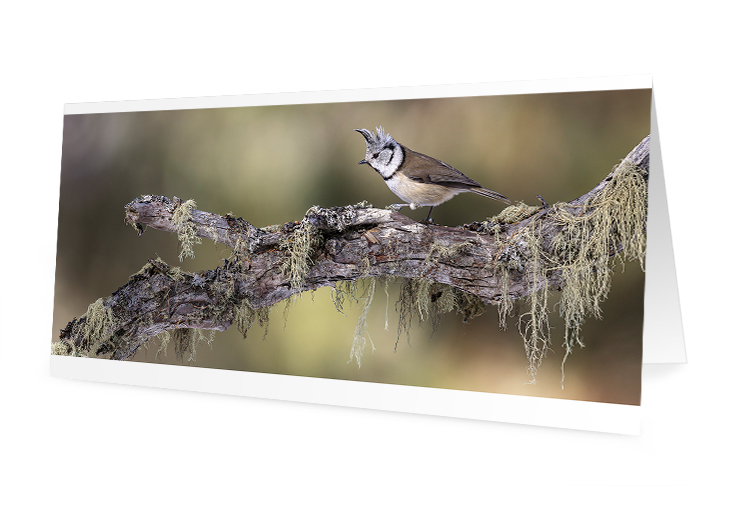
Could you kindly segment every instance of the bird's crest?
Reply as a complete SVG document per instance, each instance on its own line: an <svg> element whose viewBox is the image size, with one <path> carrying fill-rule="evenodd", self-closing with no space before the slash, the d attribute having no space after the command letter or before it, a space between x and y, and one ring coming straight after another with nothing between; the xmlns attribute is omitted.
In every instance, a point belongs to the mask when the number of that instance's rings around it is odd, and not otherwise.
<svg viewBox="0 0 750 525"><path fill-rule="evenodd" d="M356 129L355 131L361 133L367 142L369 147L375 150L379 150L390 144L395 144L396 142L391 135L386 132L382 126L378 126L376 129L376 133L374 136L368 129Z"/></svg>

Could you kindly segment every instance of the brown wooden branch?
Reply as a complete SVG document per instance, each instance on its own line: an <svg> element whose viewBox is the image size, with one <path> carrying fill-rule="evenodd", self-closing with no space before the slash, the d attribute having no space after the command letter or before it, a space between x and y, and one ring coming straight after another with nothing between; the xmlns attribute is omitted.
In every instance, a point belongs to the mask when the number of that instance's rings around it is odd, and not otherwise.
<svg viewBox="0 0 750 525"><path fill-rule="evenodd" d="M564 286L562 272L547 270L541 278L529 280L527 248L520 233L533 224L544 253L554 251L553 240L563 226L556 218L561 211L577 217L592 212L590 204L610 185L616 168L597 187L567 204L543 207L527 218L508 224L485 221L457 227L420 224L397 212L360 205L325 209L314 206L301 219L276 228L258 228L237 217L194 210L195 202L158 196L142 196L125 205L125 222L142 234L146 227L176 233L183 244L183 253L190 253L190 246L201 238L225 244L233 249L233 255L217 268L196 273L185 272L156 259L149 262L112 295L91 306L87 314L70 322L62 331L55 350L59 353L107 356L113 359L131 359L142 343L168 329L197 328L224 331L236 320L239 309L260 310L302 292L366 277L397 277L409 279L425 279L461 290L489 305L521 298L541 288ZM649 166L649 137L645 138L624 160L647 179Z"/></svg>

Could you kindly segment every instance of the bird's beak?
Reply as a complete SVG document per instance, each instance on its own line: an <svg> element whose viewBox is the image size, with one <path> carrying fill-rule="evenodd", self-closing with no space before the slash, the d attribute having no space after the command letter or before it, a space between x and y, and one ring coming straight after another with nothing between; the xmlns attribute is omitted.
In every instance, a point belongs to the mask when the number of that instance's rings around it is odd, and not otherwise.
<svg viewBox="0 0 750 525"><path fill-rule="evenodd" d="M364 159L360 161L359 160L358 164L365 164L367 163L366 159Z"/></svg>

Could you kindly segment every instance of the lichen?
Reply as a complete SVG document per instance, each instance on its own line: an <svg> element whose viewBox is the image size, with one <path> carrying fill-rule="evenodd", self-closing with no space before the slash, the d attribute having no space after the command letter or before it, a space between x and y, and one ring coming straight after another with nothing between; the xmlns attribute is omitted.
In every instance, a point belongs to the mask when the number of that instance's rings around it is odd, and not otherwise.
<svg viewBox="0 0 750 525"><path fill-rule="evenodd" d="M51 350L52 355L70 355L69 346L65 341L57 341L52 344L52 352Z"/></svg>
<svg viewBox="0 0 750 525"><path fill-rule="evenodd" d="M185 274L178 266L173 266L167 271L167 275L174 281L178 283L183 282L185 278Z"/></svg>
<svg viewBox="0 0 750 525"><path fill-rule="evenodd" d="M282 268L283 273L289 276L291 289L297 293L301 292L305 282L309 270L313 263L313 258L314 251L322 241L322 237L316 227L311 223L309 219L305 218L295 228L289 238L287 247L289 254L288 258L284 262Z"/></svg>
<svg viewBox="0 0 750 525"><path fill-rule="evenodd" d="M375 293L377 280L370 277L369 282L364 294L361 298L363 301L363 308L358 319L355 329L353 341L351 349L349 363L352 359L356 359L358 367L361 367L361 360L367 339L369 339L373 353L375 350L375 346L367 330L367 318Z"/></svg>
<svg viewBox="0 0 750 525"><path fill-rule="evenodd" d="M156 360L162 352L166 355L168 344L171 339L170 333L167 329L157 334L156 338L158 338L160 342L159 348L157 350L155 357Z"/></svg>
<svg viewBox="0 0 750 525"><path fill-rule="evenodd" d="M191 199L180 203L175 209L172 216L172 221L176 228L180 249L179 260L181 261L186 257L194 258L194 254L193 245L203 243L197 232L197 228L192 219L192 213L196 207L196 202Z"/></svg>
<svg viewBox="0 0 750 525"><path fill-rule="evenodd" d="M436 242L431 245L425 258L424 262L427 264L441 261L450 262L467 251L472 245L472 243L467 241L467 242L453 244L447 246Z"/></svg>
<svg viewBox="0 0 750 525"><path fill-rule="evenodd" d="M177 358L182 362L186 353L188 354L188 362L195 362L197 358L197 348L199 344L204 343L210 346L213 342L214 334L212 330L209 330L209 336L205 335L204 330L197 328L178 328L174 330L175 352Z"/></svg>
<svg viewBox="0 0 750 525"><path fill-rule="evenodd" d="M350 304L356 299L354 294L356 290L357 281L345 280L347 281L337 281L332 288L331 293L331 301L338 312L344 314L343 308L344 302L347 298Z"/></svg>
<svg viewBox="0 0 750 525"><path fill-rule="evenodd" d="M248 330L253 326L257 320L259 325L265 329L264 336L264 340L268 333L269 319L269 307L253 308L249 299L243 298L239 303L234 306L234 321L240 333L246 338Z"/></svg>
<svg viewBox="0 0 750 525"><path fill-rule="evenodd" d="M100 298L88 307L86 314L86 322L81 331L81 335L84 340L88 342L88 347L95 349L109 334L115 322L115 317L111 309L104 306L103 299Z"/></svg>
<svg viewBox="0 0 750 525"><path fill-rule="evenodd" d="M316 220L319 224L324 224L329 228L339 231L343 231L353 225L355 221L359 216L359 211L363 209L369 209L373 206L366 201L362 201L354 205L349 205L342 207L322 208L316 205L312 207L306 212L305 217L315 216Z"/></svg>
<svg viewBox="0 0 750 525"><path fill-rule="evenodd" d="M242 257L248 253L248 246L247 241L244 235L238 234L234 245L232 251L230 258L234 259L238 259Z"/></svg>
<svg viewBox="0 0 750 525"><path fill-rule="evenodd" d="M565 203L553 204L542 219L532 218L528 225L516 232L502 248L501 254L494 263L494 271L499 283L498 313L500 326L505 329L507 317L514 307L509 292L510 272L519 271L523 273L528 294L525 300L528 309L519 316L518 326L529 363L530 383L534 382L542 361L552 346L551 339L549 295L548 279L555 273L561 276L561 296L557 306L564 323L564 355L561 367L564 382L564 366L575 345L582 347L581 329L586 317L601 318L601 304L608 294L611 284L613 262L635 260L644 268L646 242L644 226L647 208L647 182L638 168L624 161L614 172L607 186L591 200L579 206L576 214L570 212L572 205ZM552 220L560 229L553 239L545 239L545 225ZM493 224L500 223L496 216L488 221Z"/></svg>
<svg viewBox="0 0 750 525"><path fill-rule="evenodd" d="M388 275L380 279L383 284L384 292L386 297L385 310L384 330L388 331L389 327L389 318L388 314L390 298L389 289L389 283L396 278L390 275Z"/></svg>
<svg viewBox="0 0 750 525"><path fill-rule="evenodd" d="M104 305L104 299L100 298L88 306L83 322L74 322L68 338L57 342L52 345L52 353L56 355L70 355L78 357L95 357L98 349L112 336L113 330L117 322L117 317L110 308Z"/></svg>
<svg viewBox="0 0 750 525"><path fill-rule="evenodd" d="M195 362L197 357L197 348L199 344L205 344L210 347L214 338L214 334L213 330L208 330L208 336L204 335L206 331L198 328L188 328L184 333L182 328L175 331L182 334L182 339L176 338L175 340L176 352L178 347L181 347L178 357L182 360L182 358L186 350L190 351L188 358L188 362Z"/></svg>
<svg viewBox="0 0 750 525"><path fill-rule="evenodd" d="M434 332L440 324L442 316L450 312L455 312L461 315L463 322L467 322L483 313L485 308L484 303L475 295L452 286L423 278L410 278L402 281L399 297L395 305L398 316L397 338L394 347L394 351L396 350L402 334L406 335L409 342L409 331L414 317L416 316L420 325L424 321L430 321Z"/></svg>
<svg viewBox="0 0 750 525"><path fill-rule="evenodd" d="M191 332L189 328L176 328L173 334L175 350L176 357L181 361L182 361L185 353L191 345Z"/></svg>
<svg viewBox="0 0 750 525"><path fill-rule="evenodd" d="M153 262L149 261L143 265L139 271L129 277L133 279L140 276L143 276L150 272L154 267ZM158 255L155 260L157 263L166 264Z"/></svg>
<svg viewBox="0 0 750 525"><path fill-rule="evenodd" d="M523 339L526 354L529 364L530 383L535 383L537 373L552 344L549 317L547 278L549 261L545 256L542 247L542 220L532 220L530 224L524 229L522 235L517 238L516 242L521 243L525 249L526 257L523 266L526 285L529 291L526 297L527 311L519 316L518 324L520 333Z"/></svg>
<svg viewBox="0 0 750 525"><path fill-rule="evenodd" d="M610 289L614 262L620 262L623 269L625 261L638 261L642 270L645 270L647 199L647 183L641 171L631 163L623 162L614 172L610 181L605 188L588 203L584 205L583 214L577 217L562 209L555 216L556 221L564 227L552 242L553 253L561 270L564 284L559 305L560 314L565 323L564 345L566 352L562 364L563 380L565 362L575 346L583 347L581 328L586 317L601 318L601 304L606 298Z"/></svg>
<svg viewBox="0 0 750 525"><path fill-rule="evenodd" d="M501 213L490 219L491 222L503 224L511 224L519 222L533 215L539 211L540 207L538 206L531 206L521 202L519 203L509 206L502 210Z"/></svg>
<svg viewBox="0 0 750 525"><path fill-rule="evenodd" d="M212 224L210 225L205 226L206 231L214 242L215 246L218 243L219 239L219 234L218 230L215 225Z"/></svg>
<svg viewBox="0 0 750 525"><path fill-rule="evenodd" d="M424 277L402 279L399 298L395 306L399 319L394 351L396 350L402 334L406 334L408 340L412 320L416 316L420 324L424 321L431 321L434 331L438 327L442 315L454 311L462 314L465 322L481 314L485 307L477 296L448 285L439 283ZM362 308L355 328L353 341L350 353L350 361L355 360L361 367L361 359L368 340L374 352L375 346L367 330L367 319L378 283L382 281L386 295L385 329L388 330L389 284L396 278L387 274L378 278L369 277L351 281L337 281L331 289L331 299L337 311L343 314L344 301L362 303ZM424 265L440 262L451 262L469 250L473 243L466 242L448 246L436 243L431 247L424 259ZM370 276L373 262L367 257L363 257L355 266L362 276ZM357 290L360 285L365 288L359 296Z"/></svg>

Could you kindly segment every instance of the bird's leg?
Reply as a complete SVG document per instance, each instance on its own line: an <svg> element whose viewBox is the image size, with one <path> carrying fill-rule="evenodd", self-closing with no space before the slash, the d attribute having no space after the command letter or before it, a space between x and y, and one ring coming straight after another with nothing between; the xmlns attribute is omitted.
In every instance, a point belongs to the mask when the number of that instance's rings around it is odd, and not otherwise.
<svg viewBox="0 0 750 525"><path fill-rule="evenodd" d="M426 218L422 221L421 222L425 224L434 224L434 221L430 219L430 216L433 210L434 206L431 206Z"/></svg>
<svg viewBox="0 0 750 525"><path fill-rule="evenodd" d="M402 203L400 204L393 204L386 206L385 210L390 210L399 211L403 207L408 205L403 203Z"/></svg>

